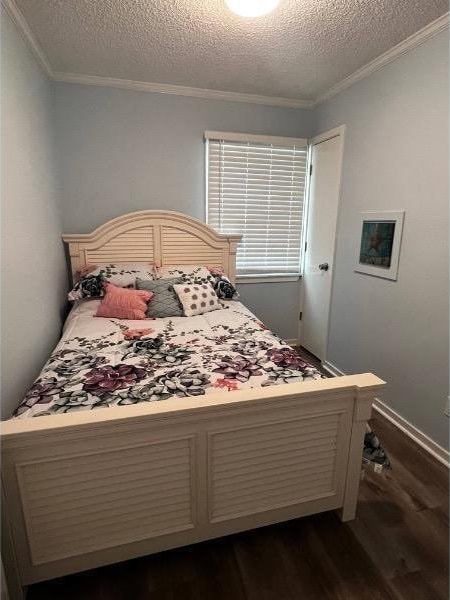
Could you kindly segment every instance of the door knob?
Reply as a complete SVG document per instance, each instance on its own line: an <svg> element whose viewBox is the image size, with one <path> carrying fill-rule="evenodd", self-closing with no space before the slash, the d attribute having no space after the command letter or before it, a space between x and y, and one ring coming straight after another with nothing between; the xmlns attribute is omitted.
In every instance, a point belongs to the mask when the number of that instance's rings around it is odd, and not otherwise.
<svg viewBox="0 0 450 600"><path fill-rule="evenodd" d="M323 271L328 271L329 267L328 263L321 263L323 264L319 264L319 269Z"/></svg>

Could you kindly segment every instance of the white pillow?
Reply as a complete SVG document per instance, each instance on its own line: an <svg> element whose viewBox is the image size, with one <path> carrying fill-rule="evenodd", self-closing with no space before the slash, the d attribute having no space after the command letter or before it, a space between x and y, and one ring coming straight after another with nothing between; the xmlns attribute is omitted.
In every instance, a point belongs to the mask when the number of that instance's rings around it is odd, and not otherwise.
<svg viewBox="0 0 450 600"><path fill-rule="evenodd" d="M117 263L100 264L94 265L94 270L90 271L88 275L91 276L95 276L99 275L108 282L118 287L135 287L136 278L150 280L154 280L153 265L150 263Z"/></svg>
<svg viewBox="0 0 450 600"><path fill-rule="evenodd" d="M78 273L78 279L73 288L68 295L69 301L75 301L82 298L101 297L104 295L104 283L108 282L118 287L127 288L134 288L136 279L154 280L153 265L149 263L109 263L97 265L89 265Z"/></svg>
<svg viewBox="0 0 450 600"><path fill-rule="evenodd" d="M212 282L216 279L205 266L193 265L176 265L172 266L163 266L156 269L156 275L158 279L163 278L169 278L180 277L187 283L203 283Z"/></svg>
<svg viewBox="0 0 450 600"><path fill-rule="evenodd" d="M202 314L223 308L215 291L210 283L188 284L175 284L173 288L177 295L182 305L185 316L193 316Z"/></svg>

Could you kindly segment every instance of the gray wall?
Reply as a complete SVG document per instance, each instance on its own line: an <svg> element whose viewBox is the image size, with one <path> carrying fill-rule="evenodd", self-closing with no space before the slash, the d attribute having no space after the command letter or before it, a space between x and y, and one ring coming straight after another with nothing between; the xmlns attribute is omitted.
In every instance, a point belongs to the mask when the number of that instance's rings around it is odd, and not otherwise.
<svg viewBox="0 0 450 600"><path fill-rule="evenodd" d="M389 383L383 398L397 412L442 445L448 446L448 420L443 414L449 390L448 317L449 275L448 252L448 159L448 31L439 35L316 109L317 131L322 132L342 123L346 124L343 182L343 199L338 230L337 256L331 316L329 361L347 373L373 371ZM398 279L394 282L353 272L358 243L360 211L406 209Z"/></svg>
<svg viewBox="0 0 450 600"><path fill-rule="evenodd" d="M313 132L312 111L306 111L130 91L59 83L54 83L58 140L58 152L62 189L64 229L68 232L88 232L109 219L133 210L160 208L177 210L205 220L205 153L203 134L205 129L307 137ZM283 338L297 337L299 302L299 284L294 282L275 286L271 284L243 284L239 286L243 301ZM279 288L282 296L275 309L273 300Z"/></svg>
<svg viewBox="0 0 450 600"><path fill-rule="evenodd" d="M7 418L17 405L47 359L60 334L60 313L66 291L67 279L63 250L60 238L61 224L56 178L53 131L53 112L51 94L51 86L7 15L2 10L1 29L2 81L2 305L2 418Z"/></svg>

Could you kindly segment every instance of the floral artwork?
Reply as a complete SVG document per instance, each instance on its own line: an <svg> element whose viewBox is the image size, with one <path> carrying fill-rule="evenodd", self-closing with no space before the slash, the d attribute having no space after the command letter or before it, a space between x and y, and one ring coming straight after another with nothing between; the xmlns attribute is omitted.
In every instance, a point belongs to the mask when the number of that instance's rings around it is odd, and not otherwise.
<svg viewBox="0 0 450 600"><path fill-rule="evenodd" d="M93 318L99 301L93 300L83 304L72 324L69 317L65 334L37 379L15 412L15 416L26 417L160 401L183 397L192 399L210 393L232 393L239 390L321 378L320 372L302 359L293 348L289 347L266 328L251 312L238 302L227 302L227 308L197 316L155 319L148 328L135 328L138 322Z"/></svg>

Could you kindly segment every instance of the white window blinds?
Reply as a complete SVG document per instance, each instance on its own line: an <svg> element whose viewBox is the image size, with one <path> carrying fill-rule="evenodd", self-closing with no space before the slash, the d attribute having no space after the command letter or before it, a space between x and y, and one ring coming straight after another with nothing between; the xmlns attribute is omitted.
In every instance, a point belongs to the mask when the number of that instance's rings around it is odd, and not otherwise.
<svg viewBox="0 0 450 600"><path fill-rule="evenodd" d="M303 212L307 163L307 140L214 132L206 132L208 169L207 176L207 209L208 223L222 233L239 233L243 235L237 254L237 274L243 276L299 275L300 269Z"/></svg>

